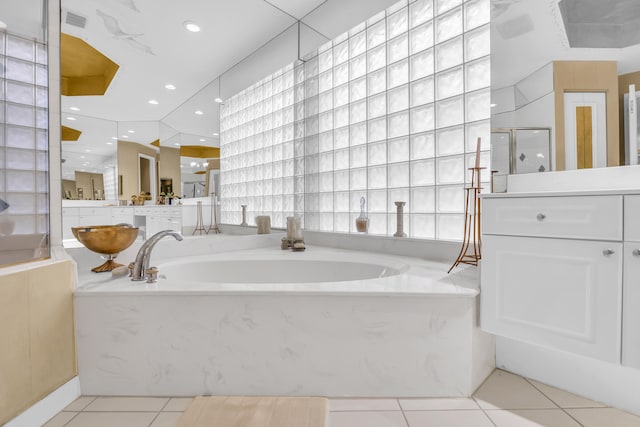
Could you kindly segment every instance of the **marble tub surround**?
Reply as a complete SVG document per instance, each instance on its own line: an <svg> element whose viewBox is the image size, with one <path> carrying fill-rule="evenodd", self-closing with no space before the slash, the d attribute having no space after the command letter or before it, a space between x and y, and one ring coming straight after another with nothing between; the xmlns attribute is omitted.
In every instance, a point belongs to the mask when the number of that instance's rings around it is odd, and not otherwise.
<svg viewBox="0 0 640 427"><path fill-rule="evenodd" d="M315 283L205 283L174 278L160 279L157 284L134 286L125 279L85 281L75 292L80 379L84 394L153 396L240 395L393 396L469 396L494 368L494 338L477 329L477 279L474 271L461 270L460 274L446 275L447 264L434 262L312 246L305 252L293 253L273 247L209 255L212 260L246 260L248 269L252 259L346 260L374 263L397 268L402 273L379 279Z"/></svg>

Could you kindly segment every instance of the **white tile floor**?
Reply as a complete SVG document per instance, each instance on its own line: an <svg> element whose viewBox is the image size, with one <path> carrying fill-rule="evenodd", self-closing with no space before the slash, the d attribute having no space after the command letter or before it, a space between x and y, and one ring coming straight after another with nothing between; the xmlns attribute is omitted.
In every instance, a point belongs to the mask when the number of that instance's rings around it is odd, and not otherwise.
<svg viewBox="0 0 640 427"><path fill-rule="evenodd" d="M330 399L329 427L579 427L640 427L640 417L627 413L553 387L497 369L471 398L383 399ZM175 427L178 419L190 402L191 398L119 397L96 397L82 396L47 423L44 427Z"/></svg>

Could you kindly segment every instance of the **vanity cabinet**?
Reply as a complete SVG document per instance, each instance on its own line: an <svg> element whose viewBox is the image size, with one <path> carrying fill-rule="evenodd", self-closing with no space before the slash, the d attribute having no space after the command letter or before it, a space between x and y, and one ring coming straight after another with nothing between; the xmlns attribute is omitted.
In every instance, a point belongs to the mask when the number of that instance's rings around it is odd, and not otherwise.
<svg viewBox="0 0 640 427"><path fill-rule="evenodd" d="M640 369L640 196L625 196L625 211L624 216L625 220L624 231L625 235L624 252L624 269L622 334L623 338L622 345L622 364L631 367Z"/></svg>
<svg viewBox="0 0 640 427"><path fill-rule="evenodd" d="M483 197L483 236L481 274L481 326L485 331L517 340L583 355L619 364L621 355L623 270L623 195L521 197L508 195L493 197Z"/></svg>

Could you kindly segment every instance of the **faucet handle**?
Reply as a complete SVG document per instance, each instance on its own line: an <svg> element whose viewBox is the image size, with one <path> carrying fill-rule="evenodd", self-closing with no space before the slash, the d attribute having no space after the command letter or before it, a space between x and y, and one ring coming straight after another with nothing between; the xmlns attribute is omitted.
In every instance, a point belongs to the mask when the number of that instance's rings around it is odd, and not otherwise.
<svg viewBox="0 0 640 427"><path fill-rule="evenodd" d="M146 282L149 283L154 283L157 281L158 275L158 271L159 271L157 267L151 267L145 271Z"/></svg>
<svg viewBox="0 0 640 427"><path fill-rule="evenodd" d="M129 277L131 277L133 276L133 272L135 263L134 262L130 262L127 267L129 271Z"/></svg>

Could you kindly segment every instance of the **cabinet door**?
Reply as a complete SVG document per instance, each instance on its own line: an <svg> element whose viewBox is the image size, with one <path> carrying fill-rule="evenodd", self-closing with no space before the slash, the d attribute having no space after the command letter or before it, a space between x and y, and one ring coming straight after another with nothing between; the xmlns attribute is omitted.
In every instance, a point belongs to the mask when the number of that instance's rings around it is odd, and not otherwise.
<svg viewBox="0 0 640 427"><path fill-rule="evenodd" d="M622 364L628 366L640 369L640 243L625 243L624 250L624 277L623 300L622 349Z"/></svg>
<svg viewBox="0 0 640 427"><path fill-rule="evenodd" d="M620 362L622 263L622 243L487 235L483 237L483 255L481 275L481 326L488 332L522 341L572 352L616 363Z"/></svg>

